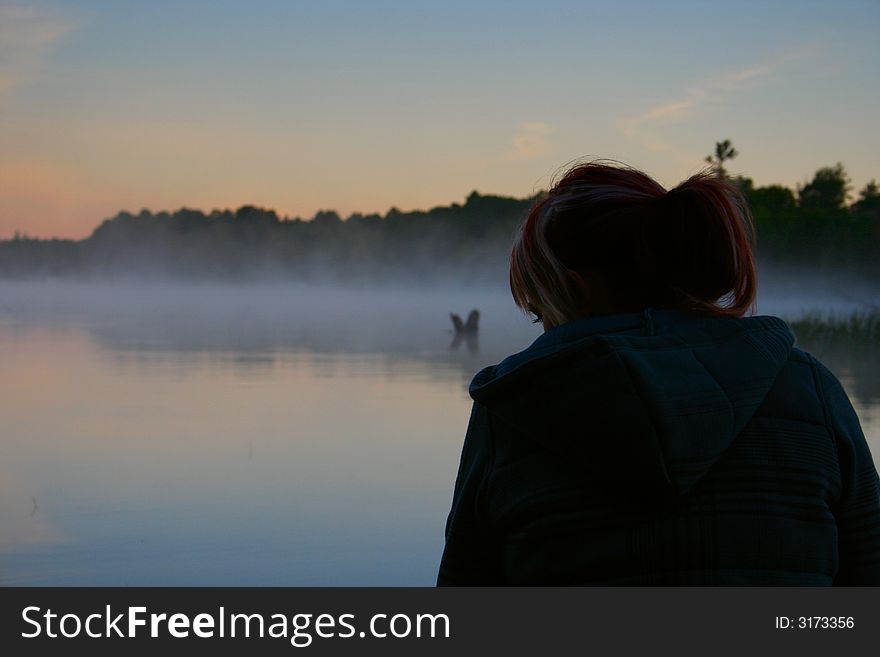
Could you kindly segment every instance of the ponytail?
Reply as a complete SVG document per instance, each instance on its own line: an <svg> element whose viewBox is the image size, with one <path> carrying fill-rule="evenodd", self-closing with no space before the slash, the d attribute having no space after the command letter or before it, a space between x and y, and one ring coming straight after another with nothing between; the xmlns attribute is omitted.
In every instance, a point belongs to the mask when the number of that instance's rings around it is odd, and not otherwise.
<svg viewBox="0 0 880 657"><path fill-rule="evenodd" d="M754 230L747 204L740 190L733 184L710 172L702 172L688 179L658 199L658 207L654 217L645 218L650 222L649 233L654 237L652 250L657 254L657 275L666 287L669 299L674 305L718 315L743 316L755 302L757 286L756 273L752 245Z"/></svg>

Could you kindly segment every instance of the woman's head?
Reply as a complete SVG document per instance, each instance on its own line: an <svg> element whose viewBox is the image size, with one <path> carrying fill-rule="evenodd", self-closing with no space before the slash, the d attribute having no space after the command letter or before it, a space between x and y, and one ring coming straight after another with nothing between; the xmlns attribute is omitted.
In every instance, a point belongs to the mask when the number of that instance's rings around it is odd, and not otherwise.
<svg viewBox="0 0 880 657"><path fill-rule="evenodd" d="M746 202L736 186L710 172L699 173L668 191L646 174L616 163L594 162L573 166L531 210L513 245L510 263L510 286L517 305L541 319L548 328L588 315L635 311L649 306L681 309L718 315L741 316L752 306L756 292L756 274L751 244L752 224Z"/></svg>

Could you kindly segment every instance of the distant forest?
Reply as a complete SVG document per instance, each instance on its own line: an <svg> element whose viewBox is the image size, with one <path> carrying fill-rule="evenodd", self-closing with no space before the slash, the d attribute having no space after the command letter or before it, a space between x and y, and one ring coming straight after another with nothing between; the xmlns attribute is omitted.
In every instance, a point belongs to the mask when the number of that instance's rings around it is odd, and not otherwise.
<svg viewBox="0 0 880 657"><path fill-rule="evenodd" d="M185 208L172 212L122 212L100 224L89 237L81 240L37 239L18 234L13 239L0 242L0 279L39 277L254 280L281 278L309 282L473 282L486 279L503 280L509 246L515 231L538 196L522 199L473 193L463 202L422 211L403 212L393 207L385 215L356 213L344 219L333 211L319 211L312 219L280 218L275 211L252 206L207 213ZM845 168L839 164L818 170L811 181L795 190L778 185L755 187L750 178L733 177L749 201L757 229L758 258L776 263L847 268L875 275L880 272L880 189L872 180L853 201ZM707 160L725 177L724 162L737 154L728 142L720 142Z"/></svg>

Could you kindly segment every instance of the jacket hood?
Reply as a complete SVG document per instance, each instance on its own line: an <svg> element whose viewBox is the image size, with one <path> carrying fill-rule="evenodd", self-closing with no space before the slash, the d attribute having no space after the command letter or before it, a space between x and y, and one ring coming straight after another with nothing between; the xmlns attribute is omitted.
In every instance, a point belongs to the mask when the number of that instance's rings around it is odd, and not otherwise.
<svg viewBox="0 0 880 657"><path fill-rule="evenodd" d="M527 349L477 373L470 386L471 397L488 408L493 418L569 459L576 459L593 478L670 488L681 494L691 488L719 459L762 404L789 355L795 338L784 321L771 315L742 318L707 317L679 311L648 309L638 313L586 318L555 327L541 335Z"/></svg>

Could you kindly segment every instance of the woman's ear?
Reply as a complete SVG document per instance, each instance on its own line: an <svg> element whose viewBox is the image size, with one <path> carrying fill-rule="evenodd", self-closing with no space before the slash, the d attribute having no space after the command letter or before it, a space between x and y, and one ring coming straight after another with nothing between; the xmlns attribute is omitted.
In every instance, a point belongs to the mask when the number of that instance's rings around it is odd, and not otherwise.
<svg viewBox="0 0 880 657"><path fill-rule="evenodd" d="M572 269L566 269L566 274L574 284L576 288L580 293L585 303L589 303L592 297L592 293L591 286L586 281L580 273Z"/></svg>
<svg viewBox="0 0 880 657"><path fill-rule="evenodd" d="M579 305L582 310L580 317L588 316L597 312L597 300L596 295L592 285L578 272L572 269L565 269L566 273L578 294L579 298Z"/></svg>

